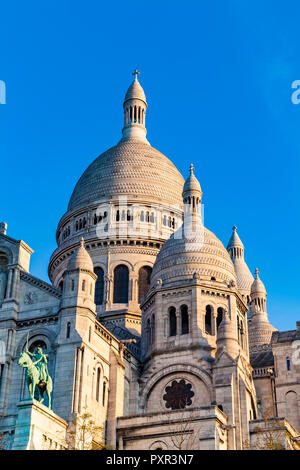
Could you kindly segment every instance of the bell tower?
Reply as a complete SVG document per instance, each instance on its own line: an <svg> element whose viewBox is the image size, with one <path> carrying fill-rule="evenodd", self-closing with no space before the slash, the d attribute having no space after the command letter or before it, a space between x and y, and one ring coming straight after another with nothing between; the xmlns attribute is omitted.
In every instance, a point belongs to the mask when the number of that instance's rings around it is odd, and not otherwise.
<svg viewBox="0 0 300 470"><path fill-rule="evenodd" d="M124 115L124 120L123 135L122 142L131 139L139 140L145 143L149 144L146 138L146 132L145 122L147 106L146 97L143 89L139 82L137 77L140 73L136 68L133 73L134 77L134 80L128 89L123 103Z"/></svg>

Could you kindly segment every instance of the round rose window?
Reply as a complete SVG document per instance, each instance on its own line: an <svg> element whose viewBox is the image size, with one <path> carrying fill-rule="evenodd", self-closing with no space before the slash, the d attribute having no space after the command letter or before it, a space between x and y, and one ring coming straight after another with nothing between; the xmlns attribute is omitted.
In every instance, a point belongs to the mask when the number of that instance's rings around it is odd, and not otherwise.
<svg viewBox="0 0 300 470"><path fill-rule="evenodd" d="M162 399L166 402L165 407L173 410L182 409L186 408L186 406L190 406L192 404L192 400L191 400L195 393L190 389L192 389L192 385L188 383L183 379L179 381L174 380L171 385L165 388L165 394Z"/></svg>

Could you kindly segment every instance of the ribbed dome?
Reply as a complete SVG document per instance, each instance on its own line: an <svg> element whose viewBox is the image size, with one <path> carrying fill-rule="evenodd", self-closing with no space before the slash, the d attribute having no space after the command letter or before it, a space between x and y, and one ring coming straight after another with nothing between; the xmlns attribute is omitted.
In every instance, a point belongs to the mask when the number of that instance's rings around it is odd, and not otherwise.
<svg viewBox="0 0 300 470"><path fill-rule="evenodd" d="M120 195L141 199L146 203L161 202L178 206L182 206L182 189L184 182L183 177L170 160L160 152L149 145L138 140L130 139L130 140L122 142L103 153L91 164L83 174L76 185L69 203L68 210L108 201L112 199L117 200Z"/></svg>
<svg viewBox="0 0 300 470"><path fill-rule="evenodd" d="M92 272L94 272L93 263L91 258L84 246L84 240L82 237L81 242L79 248L77 248L70 258L68 265L68 270L72 270L77 269L79 268L88 270Z"/></svg>
<svg viewBox="0 0 300 470"><path fill-rule="evenodd" d="M125 96L124 102L125 104L127 100L134 99L139 99L143 101L147 104L146 99L146 97L143 89L136 77L136 79L133 82L129 87Z"/></svg>
<svg viewBox="0 0 300 470"><path fill-rule="evenodd" d="M191 240L189 236L181 238L182 228L176 231L166 242L159 253L155 262L151 279L151 286L155 286L160 278L163 282L174 282L193 277L194 273L210 280L212 276L217 280L222 280L229 282L236 279L234 268L229 255L222 243L214 234L202 226L203 229L198 230L196 235Z"/></svg>

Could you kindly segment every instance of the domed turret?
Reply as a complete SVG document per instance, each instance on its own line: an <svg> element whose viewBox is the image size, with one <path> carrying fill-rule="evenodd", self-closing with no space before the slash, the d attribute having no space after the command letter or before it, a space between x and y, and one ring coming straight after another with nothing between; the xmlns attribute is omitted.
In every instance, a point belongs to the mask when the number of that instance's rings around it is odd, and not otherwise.
<svg viewBox="0 0 300 470"><path fill-rule="evenodd" d="M66 270L63 275L63 288L62 305L64 308L81 306L89 309L96 314L94 301L95 289L95 284L97 277L94 272L93 265L91 258L84 246L84 240L82 236L80 243L80 246L75 250L70 259Z"/></svg>
<svg viewBox="0 0 300 470"><path fill-rule="evenodd" d="M144 91L137 78L137 77L140 72L136 69L133 73L135 77L133 82L128 89L125 98L123 106L124 110L124 121L123 136L122 141L125 141L129 139L136 139L148 144L149 144L146 138L146 132L145 121L147 106L146 97Z"/></svg>
<svg viewBox="0 0 300 470"><path fill-rule="evenodd" d="M259 272L257 267L255 273L256 277L251 286L251 297L252 317L249 323L249 342L250 348L258 345L271 343L270 342L273 331L277 330L270 324L268 320L268 316L266 306L266 299L267 295L265 287L263 283L259 277Z"/></svg>
<svg viewBox="0 0 300 470"><path fill-rule="evenodd" d="M143 101L146 106L147 104L146 97L143 89L137 78L137 75L141 73L137 70L136 70L132 73L135 77L134 81L132 83L129 87L126 93L124 101L124 108L127 102L128 101L134 99L138 99Z"/></svg>
<svg viewBox="0 0 300 470"><path fill-rule="evenodd" d="M82 237L81 239L79 248L73 253L69 261L67 270L74 270L78 268L93 272L94 272L92 259L85 248L84 243L84 238Z"/></svg>
<svg viewBox="0 0 300 470"><path fill-rule="evenodd" d="M221 322L218 330L217 341L217 350L216 357L218 357L224 349L225 349L228 354L233 358L237 356L239 352L239 347L237 334L237 330L236 326L229 317L227 310L224 310L223 318Z"/></svg>
<svg viewBox="0 0 300 470"><path fill-rule="evenodd" d="M232 227L233 232L227 246L227 250L229 253L234 266L237 279L237 286L242 295L246 298L248 305L250 302L250 289L253 282L253 277L245 261L244 256L244 246L237 232L237 226Z"/></svg>
<svg viewBox="0 0 300 470"><path fill-rule="evenodd" d="M251 286L251 298L254 299L257 297L258 299L261 295L262 300L265 300L267 295L265 287L263 283L259 277L259 273L258 268L256 268L255 273L256 276Z"/></svg>
<svg viewBox="0 0 300 470"><path fill-rule="evenodd" d="M191 214L197 214L201 215L201 206L202 192L200 184L198 180L194 174L194 167L192 163L190 166L190 175L186 180L183 189L183 193L182 193L184 205L184 213L185 217Z"/></svg>
<svg viewBox="0 0 300 470"><path fill-rule="evenodd" d="M194 169L192 165L190 171L190 175L184 186L183 195L185 208L184 217L184 223L166 242L159 253L156 260L151 278L151 286L155 287L159 278L164 283L171 283L175 282L179 279L183 280L193 277L194 273L207 280L215 279L229 283L236 280L234 268L229 256L221 241L211 232L204 227L201 218L201 203L202 191L199 183L194 175Z"/></svg>
<svg viewBox="0 0 300 470"><path fill-rule="evenodd" d="M197 178L195 177L194 172L194 166L192 163L190 166L190 174L188 178L186 180L183 189L183 199L185 200L187 197L192 196L198 196L200 199L200 203L202 196L202 192L200 184Z"/></svg>

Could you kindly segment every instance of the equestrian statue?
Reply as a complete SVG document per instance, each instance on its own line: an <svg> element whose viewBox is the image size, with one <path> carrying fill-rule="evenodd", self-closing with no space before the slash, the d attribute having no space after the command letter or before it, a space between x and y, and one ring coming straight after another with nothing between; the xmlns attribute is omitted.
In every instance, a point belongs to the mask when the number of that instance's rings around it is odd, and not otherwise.
<svg viewBox="0 0 300 470"><path fill-rule="evenodd" d="M25 368L25 376L30 396L33 400L35 397L35 392L37 389L39 398L38 401L43 404L44 399L44 395L46 391L48 398L48 408L51 409L51 403L52 381L48 371L48 362L47 357L48 355L43 353L43 349L39 346L35 349L34 353L31 353L28 348L28 339L27 344L25 350L21 353L17 363L22 367Z"/></svg>

